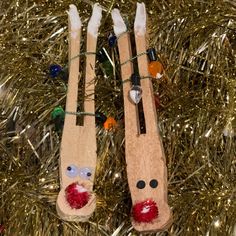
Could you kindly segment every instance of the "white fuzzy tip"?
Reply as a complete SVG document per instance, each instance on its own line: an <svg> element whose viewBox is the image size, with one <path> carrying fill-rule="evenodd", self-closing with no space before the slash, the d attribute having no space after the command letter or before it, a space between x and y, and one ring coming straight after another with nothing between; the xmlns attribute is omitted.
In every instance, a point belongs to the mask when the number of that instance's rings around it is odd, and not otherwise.
<svg viewBox="0 0 236 236"><path fill-rule="evenodd" d="M158 79L160 79L164 76L162 74L158 73L157 72L156 77Z"/></svg>
<svg viewBox="0 0 236 236"><path fill-rule="evenodd" d="M101 6L97 3L95 5L94 3L92 15L89 21L88 26L88 31L92 36L97 37L98 35L98 30L101 23L102 14L102 10Z"/></svg>
<svg viewBox="0 0 236 236"><path fill-rule="evenodd" d="M81 193L86 192L88 191L82 186L77 184L76 188L77 192Z"/></svg>
<svg viewBox="0 0 236 236"><path fill-rule="evenodd" d="M114 25L114 31L117 37L118 37L123 33L127 31L127 28L125 23L122 17L121 16L120 11L117 9L113 9L111 13Z"/></svg>
<svg viewBox="0 0 236 236"><path fill-rule="evenodd" d="M137 3L136 14L134 25L134 30L136 34L136 35L141 36L145 35L146 31L146 11L145 4L143 3Z"/></svg>
<svg viewBox="0 0 236 236"><path fill-rule="evenodd" d="M71 36L75 38L76 37L78 36L78 33L81 28L82 22L81 24L81 20L78 13L77 9L75 5L71 4L70 6L69 13L69 17L71 28Z"/></svg>

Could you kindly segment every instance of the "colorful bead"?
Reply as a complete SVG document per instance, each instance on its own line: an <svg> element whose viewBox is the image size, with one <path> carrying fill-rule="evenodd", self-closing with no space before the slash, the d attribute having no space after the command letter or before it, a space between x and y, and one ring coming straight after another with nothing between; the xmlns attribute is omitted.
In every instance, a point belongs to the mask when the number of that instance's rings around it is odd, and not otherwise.
<svg viewBox="0 0 236 236"><path fill-rule="evenodd" d="M3 234L5 230L5 226L1 224L0 225L0 234Z"/></svg>
<svg viewBox="0 0 236 236"><path fill-rule="evenodd" d="M158 59L155 48L151 48L147 50L147 55L149 59L150 63L152 61L157 61Z"/></svg>
<svg viewBox="0 0 236 236"><path fill-rule="evenodd" d="M134 104L138 104L140 101L142 97L142 90L140 86L136 85L135 85L133 86L132 86L130 91L129 92L129 96L131 100Z"/></svg>
<svg viewBox="0 0 236 236"><path fill-rule="evenodd" d="M163 65L158 61L151 61L148 66L148 70L151 76L158 79L162 77L163 75Z"/></svg>
<svg viewBox="0 0 236 236"><path fill-rule="evenodd" d="M104 123L107 119L107 118L104 114L100 112L96 112L95 116L95 120L97 125L104 124Z"/></svg>
<svg viewBox="0 0 236 236"><path fill-rule="evenodd" d="M59 106L55 108L54 109L51 114L51 119L53 120L55 127L56 131L58 132L62 131L64 125L65 113L62 107L60 106Z"/></svg>
<svg viewBox="0 0 236 236"><path fill-rule="evenodd" d="M140 85L140 76L134 73L131 75L131 79L130 77L132 85Z"/></svg>
<svg viewBox="0 0 236 236"><path fill-rule="evenodd" d="M117 123L115 119L112 117L108 117L104 124L103 125L106 130L110 130L116 128L117 127Z"/></svg>
<svg viewBox="0 0 236 236"><path fill-rule="evenodd" d="M154 94L154 100L155 106L157 110L160 109L161 105L160 98L159 94Z"/></svg>
<svg viewBox="0 0 236 236"><path fill-rule="evenodd" d="M64 67L61 71L61 73L60 71L58 76L65 82L68 82L69 74L68 68L66 67Z"/></svg>
<svg viewBox="0 0 236 236"><path fill-rule="evenodd" d="M117 37L115 35L111 34L110 34L108 38L108 43L110 48L111 46L111 48L115 47L117 41Z"/></svg>
<svg viewBox="0 0 236 236"><path fill-rule="evenodd" d="M102 65L101 68L102 66L103 71L106 76L111 76L113 73L113 67L109 59L108 60L108 55L105 49L103 47L101 50L97 52L97 56L98 60Z"/></svg>
<svg viewBox="0 0 236 236"><path fill-rule="evenodd" d="M53 78L57 78L55 77L59 76L59 74L62 70L61 66L57 64L52 64L54 65L50 65L49 69L50 77Z"/></svg>
<svg viewBox="0 0 236 236"><path fill-rule="evenodd" d="M129 96L131 100L134 104L138 104L140 101L142 97L142 90L140 84L140 79L139 75L135 74L132 74L131 76L131 80L132 86L129 92Z"/></svg>
<svg viewBox="0 0 236 236"><path fill-rule="evenodd" d="M105 52L105 49L103 48L97 52L97 57L99 62L102 63L108 60L107 56Z"/></svg>

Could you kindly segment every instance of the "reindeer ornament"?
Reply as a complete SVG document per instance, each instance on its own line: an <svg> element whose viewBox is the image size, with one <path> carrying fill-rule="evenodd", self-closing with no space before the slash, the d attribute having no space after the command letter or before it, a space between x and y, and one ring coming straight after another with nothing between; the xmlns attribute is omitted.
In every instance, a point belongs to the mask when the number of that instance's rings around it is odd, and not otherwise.
<svg viewBox="0 0 236 236"><path fill-rule="evenodd" d="M136 94L131 92L131 85L128 81L133 77L133 68L131 60L132 59L130 38L125 24L118 9L112 10L112 16L114 24L114 31L118 39L118 44L121 69L121 74L123 82L124 109L125 111L125 153L126 157L128 181L133 205L132 210L132 224L137 231L161 231L165 229L171 224L172 218L172 214L167 202L167 171L163 149L159 132L153 94L152 81L149 79L147 55L146 54L146 39L147 35L146 28L146 11L144 3L137 3L136 15L134 25L134 30L138 62L139 74L141 78L140 85L138 80L135 83L135 76L133 81L137 86L141 87L142 92L137 89ZM137 103L142 103L146 130L140 133L138 110L139 106L135 105L130 98ZM142 99L139 97L142 93Z"/></svg>
<svg viewBox="0 0 236 236"><path fill-rule="evenodd" d="M154 101L152 83L149 78L146 50L146 11L144 3L138 4L137 7L134 29L138 60L139 74L142 81L138 81L137 76L133 75L133 71L131 47L129 35L125 24L118 9L112 10L112 16L114 24L114 31L117 37L123 85L125 120L125 142L128 183L130 189L133 206L132 207L132 224L137 231L160 231L165 229L170 225L172 218L172 214L167 202L167 172L161 140L158 130L156 111ZM59 216L63 219L70 221L87 221L94 211L96 206L96 199L93 189L94 173L96 165L96 139L95 116L84 116L84 126L76 126L76 117L73 113L77 112L77 101L78 87L81 22L76 7L71 4L69 14L69 24L70 28L69 41L69 53L70 69L66 107L66 111L65 122L62 137L60 155L60 173L61 189L57 201L57 209ZM100 24L102 8L97 4L95 4L91 18L88 24L87 39L85 90L86 98L84 104L85 113L94 113L94 89L95 67L95 57L98 29ZM140 113L138 103L142 104L145 123L145 130L141 131L140 127L139 116ZM129 83L131 77L134 84Z"/></svg>
<svg viewBox="0 0 236 236"><path fill-rule="evenodd" d="M75 6L70 4L69 17L69 60L70 64L69 68L70 72L69 74L68 89L66 105L66 112L61 144L60 157L60 176L61 188L57 200L57 212L61 218L70 221L86 221L91 216L95 209L96 205L96 198L93 189L94 174L96 165L96 139L95 116L84 116L84 122L83 126L76 126L77 98L78 92L79 70L80 39L81 33L81 23L79 15ZM87 47L86 62L85 89L86 98L84 102L84 109L85 113L95 113L94 102L94 91L95 65L96 49L98 29L100 25L100 21L102 16L102 8L96 3L93 8L93 12L88 24L87 35Z"/></svg>

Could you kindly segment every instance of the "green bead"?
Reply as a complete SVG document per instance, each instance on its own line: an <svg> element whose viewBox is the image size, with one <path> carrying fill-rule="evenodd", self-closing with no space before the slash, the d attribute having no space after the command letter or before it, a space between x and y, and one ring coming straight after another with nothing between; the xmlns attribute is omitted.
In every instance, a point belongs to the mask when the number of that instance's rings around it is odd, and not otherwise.
<svg viewBox="0 0 236 236"><path fill-rule="evenodd" d="M55 130L59 133L61 133L63 129L64 123L65 113L62 107L60 106L55 108L54 109L51 114L51 118L53 121L55 128Z"/></svg>
<svg viewBox="0 0 236 236"><path fill-rule="evenodd" d="M64 119L65 115L65 113L62 107L60 106L59 106L55 108L54 109L51 114L51 117L54 121L55 118L59 117L63 119Z"/></svg>
<svg viewBox="0 0 236 236"><path fill-rule="evenodd" d="M109 60L105 61L102 63L102 65L103 69L105 74L108 76L112 76L113 74L113 67Z"/></svg>

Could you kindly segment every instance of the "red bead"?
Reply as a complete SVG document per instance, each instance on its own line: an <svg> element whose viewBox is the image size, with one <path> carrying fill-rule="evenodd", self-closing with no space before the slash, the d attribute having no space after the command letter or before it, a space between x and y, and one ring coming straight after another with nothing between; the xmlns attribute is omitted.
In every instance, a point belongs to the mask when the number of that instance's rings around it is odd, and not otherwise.
<svg viewBox="0 0 236 236"><path fill-rule="evenodd" d="M81 185L76 182L77 183L73 183L68 186L67 187L65 190L66 195L66 199L70 206L75 209L79 209L86 205L88 202L90 197L88 191Z"/></svg>
<svg viewBox="0 0 236 236"><path fill-rule="evenodd" d="M155 106L157 110L160 109L161 106L160 97L158 94L154 94L154 98Z"/></svg>
<svg viewBox="0 0 236 236"><path fill-rule="evenodd" d="M150 199L145 201L137 203L133 206L132 213L133 219L137 222L141 223L142 222L148 223L153 221L154 219L158 217L158 208L156 204L153 200Z"/></svg>
<svg viewBox="0 0 236 236"><path fill-rule="evenodd" d="M4 225L0 224L0 234L3 233L4 233L5 229Z"/></svg>

